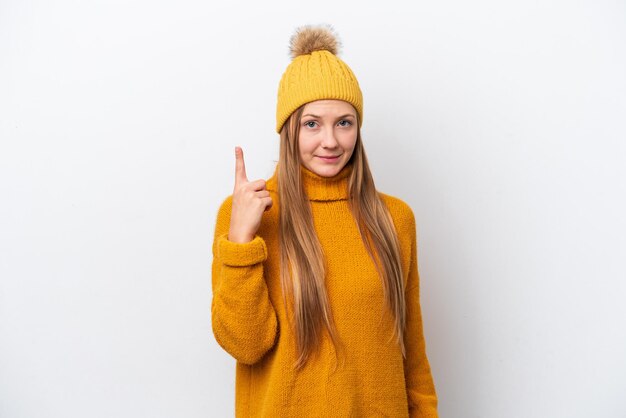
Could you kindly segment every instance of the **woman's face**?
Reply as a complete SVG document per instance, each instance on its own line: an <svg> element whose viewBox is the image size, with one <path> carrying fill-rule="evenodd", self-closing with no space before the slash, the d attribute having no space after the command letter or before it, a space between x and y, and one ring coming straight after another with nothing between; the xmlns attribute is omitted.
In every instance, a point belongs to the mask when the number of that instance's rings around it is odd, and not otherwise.
<svg viewBox="0 0 626 418"><path fill-rule="evenodd" d="M319 100L305 104L300 122L299 139L299 150L302 165L311 171L323 177L330 177L336 175L345 165L349 161L354 149L357 138L357 113L353 106L345 101L337 100Z"/></svg>

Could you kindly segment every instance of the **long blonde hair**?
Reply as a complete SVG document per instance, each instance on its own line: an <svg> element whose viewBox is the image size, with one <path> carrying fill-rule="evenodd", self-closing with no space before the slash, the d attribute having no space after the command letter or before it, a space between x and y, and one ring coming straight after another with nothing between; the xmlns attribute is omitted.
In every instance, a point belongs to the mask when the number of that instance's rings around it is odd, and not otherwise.
<svg viewBox="0 0 626 418"><path fill-rule="evenodd" d="M296 336L296 346L298 357L295 364L295 369L301 369L311 355L318 349L324 325L335 348L335 354L342 349L333 320L325 286L325 269L323 252L314 227L311 208L303 187L300 168L301 163L298 140L303 105L291 114L280 132L280 142L278 180L278 190L280 206L279 225L280 255L280 275L284 302L290 294L293 305L293 319L290 323ZM393 221L387 208L376 191L363 146L359 126L357 122L357 139L353 153L347 164L353 163L353 169L348 181L349 206L358 226L362 241L381 278L385 301L394 318L394 335L405 358L404 336L406 319L405 289L401 265L400 247Z"/></svg>

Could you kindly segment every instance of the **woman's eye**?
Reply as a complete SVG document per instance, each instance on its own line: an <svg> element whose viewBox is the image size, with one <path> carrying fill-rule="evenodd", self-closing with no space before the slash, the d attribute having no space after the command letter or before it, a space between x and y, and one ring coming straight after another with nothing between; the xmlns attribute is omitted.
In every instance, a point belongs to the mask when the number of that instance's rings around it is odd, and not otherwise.
<svg viewBox="0 0 626 418"><path fill-rule="evenodd" d="M314 128L316 123L315 121L308 121L304 123L304 125L310 128Z"/></svg>
<svg viewBox="0 0 626 418"><path fill-rule="evenodd" d="M350 126L352 123L350 121L346 120L341 120L339 123L339 125L343 127Z"/></svg>

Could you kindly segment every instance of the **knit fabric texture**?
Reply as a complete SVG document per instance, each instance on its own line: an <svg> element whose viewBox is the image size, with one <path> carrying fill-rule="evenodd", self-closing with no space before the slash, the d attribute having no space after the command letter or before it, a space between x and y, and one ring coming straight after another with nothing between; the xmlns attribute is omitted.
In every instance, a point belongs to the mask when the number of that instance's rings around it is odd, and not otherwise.
<svg viewBox="0 0 626 418"><path fill-rule="evenodd" d="M276 117L276 130L279 134L282 127L287 119L296 109L302 105L316 100L329 99L343 100L353 105L359 116L359 125L362 126L363 114L363 100L362 93L355 75L347 64L337 56L326 50L321 50L298 56L293 59L281 77L278 91Z"/></svg>
<svg viewBox="0 0 626 418"><path fill-rule="evenodd" d="M363 244L348 205L347 183L353 165L346 165L335 177L325 178L301 166L305 191L310 201L315 228L326 258L327 275L325 284L339 338L345 348L345 362L336 363L333 345L327 333L323 332L319 352L310 357L304 368L297 373L292 367L296 358L295 337L287 320L287 310L283 303L279 272L279 248L278 233L280 204L277 191L278 164L274 174L266 183L274 204L263 216L260 227L252 242L235 243L228 240L232 195L226 198L219 208L213 244L211 317L213 333L218 344L236 360L235 410L238 417L437 417L437 397L425 346L421 316L415 218L411 208L399 198L378 192L390 212L399 237L401 248L403 278L406 284L407 320L405 338L407 357L403 359L400 347L392 338L394 320L385 305L381 280Z"/></svg>

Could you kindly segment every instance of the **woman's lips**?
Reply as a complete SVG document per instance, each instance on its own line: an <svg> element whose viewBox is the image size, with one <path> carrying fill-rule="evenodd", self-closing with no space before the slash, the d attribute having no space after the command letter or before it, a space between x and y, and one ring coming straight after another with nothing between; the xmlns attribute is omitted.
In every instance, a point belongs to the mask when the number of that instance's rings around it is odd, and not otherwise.
<svg viewBox="0 0 626 418"><path fill-rule="evenodd" d="M320 156L316 156L319 158L324 161L329 162L333 162L337 161L340 156L341 155L337 155L337 156L330 157Z"/></svg>

